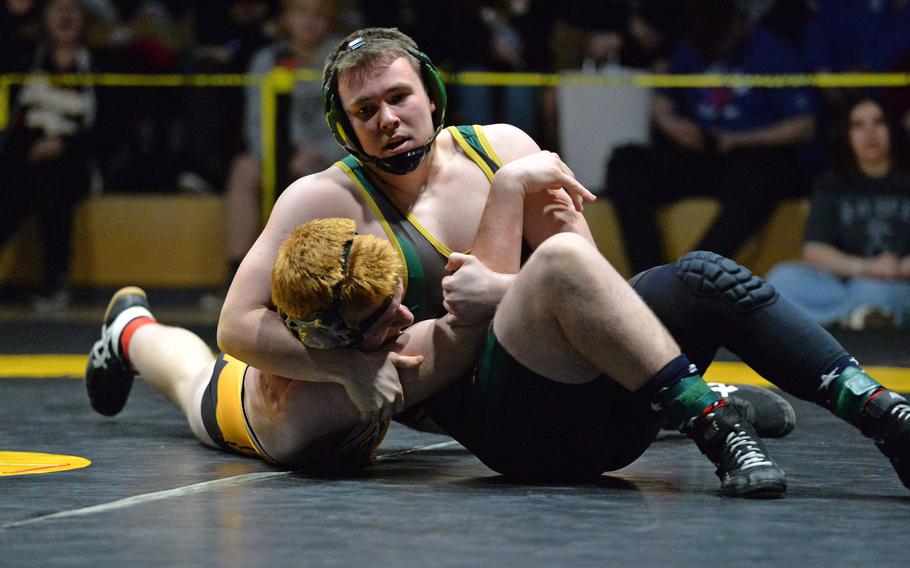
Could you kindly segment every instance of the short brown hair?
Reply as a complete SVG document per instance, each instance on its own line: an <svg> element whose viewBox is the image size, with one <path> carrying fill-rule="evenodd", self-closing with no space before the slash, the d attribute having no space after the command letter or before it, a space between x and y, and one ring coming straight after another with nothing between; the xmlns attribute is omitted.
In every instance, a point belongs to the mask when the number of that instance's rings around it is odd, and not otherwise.
<svg viewBox="0 0 910 568"><path fill-rule="evenodd" d="M374 27L361 29L351 33L338 44L326 60L323 73L323 84L328 84L339 79L342 73L349 71L361 73L372 66L387 66L400 57L404 56L408 59L416 72L420 75L420 61L411 53L419 48L414 40L396 28L380 28ZM348 50L348 44L359 38L363 38L366 42L364 46L354 50Z"/></svg>
<svg viewBox="0 0 910 568"><path fill-rule="evenodd" d="M272 302L279 309L294 318L304 318L331 305L335 286L342 280L339 298L342 315L360 312L394 294L401 279L402 271L401 260L389 242L371 235L356 235L354 220L341 218L313 220L297 227L281 245L272 272ZM347 241L352 241L347 270L343 270L344 251Z"/></svg>

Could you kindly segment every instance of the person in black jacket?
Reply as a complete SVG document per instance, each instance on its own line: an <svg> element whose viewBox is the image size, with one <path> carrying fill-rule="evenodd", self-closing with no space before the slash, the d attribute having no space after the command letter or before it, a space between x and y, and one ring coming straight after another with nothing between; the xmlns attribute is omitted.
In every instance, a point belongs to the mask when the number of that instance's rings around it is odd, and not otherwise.
<svg viewBox="0 0 910 568"><path fill-rule="evenodd" d="M6 243L30 214L35 212L44 244L43 277L33 297L33 307L39 311L51 311L68 305L70 298L68 279L73 213L77 204L89 191L91 183L92 132L96 111L94 90L87 86L55 84L52 77L59 74L84 74L92 71L92 58L83 41L85 21L82 3L77 0L52 0L47 4L43 17L44 37L29 60L20 69L33 74L16 94L11 125L0 141L0 148L7 173L0 195L0 246Z"/></svg>

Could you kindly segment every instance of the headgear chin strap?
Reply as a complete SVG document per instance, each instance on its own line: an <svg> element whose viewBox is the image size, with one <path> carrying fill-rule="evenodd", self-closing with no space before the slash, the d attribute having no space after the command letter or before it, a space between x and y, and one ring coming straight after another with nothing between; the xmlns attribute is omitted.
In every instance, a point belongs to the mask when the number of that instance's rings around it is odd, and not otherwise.
<svg viewBox="0 0 910 568"><path fill-rule="evenodd" d="M376 310L355 328L350 328L341 315L340 296L342 286L346 276L353 240L353 238L345 242L342 263L342 277L334 286L329 306L302 318L295 318L278 308L277 313L286 326L305 346L324 350L350 346L359 347L364 335L388 308L391 302L390 297Z"/></svg>
<svg viewBox="0 0 910 568"><path fill-rule="evenodd" d="M436 108L432 116L435 129L433 135L420 147L386 158L379 158L365 153L357 138L341 103L338 91L338 78L334 72L326 76L323 85L326 121L333 135L338 143L362 162L372 164L384 171L398 175L409 173L417 168L429 152L436 137L443 128L447 103L447 97L445 87L439 72L426 54L406 46L401 46L407 53L417 59L420 65L421 78L431 101L435 102ZM347 43L346 51L353 51L365 45L369 41L361 36Z"/></svg>
<svg viewBox="0 0 910 568"><path fill-rule="evenodd" d="M425 144L417 148L394 155L388 158L379 158L349 149L350 152L362 162L373 164L383 171L398 175L402 175L410 172L416 169L427 155L438 133L438 128Z"/></svg>

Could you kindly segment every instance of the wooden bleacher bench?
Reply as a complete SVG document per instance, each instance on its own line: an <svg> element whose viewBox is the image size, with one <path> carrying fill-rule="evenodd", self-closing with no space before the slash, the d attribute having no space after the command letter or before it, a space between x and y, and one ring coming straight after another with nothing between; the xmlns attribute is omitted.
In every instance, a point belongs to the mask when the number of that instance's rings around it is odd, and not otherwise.
<svg viewBox="0 0 910 568"><path fill-rule="evenodd" d="M72 248L72 284L86 287L114 287L130 284L153 287L188 288L212 288L221 284L225 276L225 233L222 198L218 196L153 195L104 195L90 198L81 204L76 214ZM734 258L762 276L778 261L798 258L808 207L807 200L783 201L762 232L751 239ZM675 258L692 249L717 213L718 205L712 199L686 199L661 210L659 222L671 258ZM26 225L0 254L0 285L27 285L37 283L41 268L37 229L33 222ZM613 208L608 199L601 197L597 202L587 204L585 213L599 248L623 275L631 275Z"/></svg>
<svg viewBox="0 0 910 568"><path fill-rule="evenodd" d="M757 274L763 276L778 262L799 258L809 206L807 199L792 199L781 202L762 231L751 238L733 258ZM665 244L667 260L673 260L694 248L705 233L719 210L718 202L710 198L687 198L663 208L658 214L658 224ZM618 223L610 199L600 196L596 202L585 204L585 214L599 249L621 274L630 277L631 273Z"/></svg>
<svg viewBox="0 0 910 568"><path fill-rule="evenodd" d="M225 234L222 199L218 196L150 195L104 195L90 198L81 203L76 213L71 252L71 281L74 286L97 287L114 287L129 284L154 287L193 288L211 288L221 284L225 276ZM38 242L38 232L34 222L29 222L0 253L0 285L23 285L37 283L41 268L41 247Z"/></svg>

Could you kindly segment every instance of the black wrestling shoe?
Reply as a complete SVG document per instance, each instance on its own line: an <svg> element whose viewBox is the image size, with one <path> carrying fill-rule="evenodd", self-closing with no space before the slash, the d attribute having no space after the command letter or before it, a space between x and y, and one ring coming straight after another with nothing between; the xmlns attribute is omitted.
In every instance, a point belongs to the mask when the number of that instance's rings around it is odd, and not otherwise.
<svg viewBox="0 0 910 568"><path fill-rule="evenodd" d="M749 385L738 384L708 383L709 387L721 397L740 409L741 414L751 423L760 437L765 438L781 438L789 434L794 429L796 421L795 411L789 402L771 389Z"/></svg>
<svg viewBox="0 0 910 568"><path fill-rule="evenodd" d="M109 302L106 310L100 339L95 343L90 353L85 376L85 383L90 403L93 409L106 416L112 416L120 412L124 406L129 395L136 373L122 357L120 351L120 336L127 323L138 317L152 317L145 292L137 287L126 287L117 291Z"/></svg>
<svg viewBox="0 0 910 568"><path fill-rule="evenodd" d="M873 439L875 443L883 454L888 457L891 463L905 487L910 488L910 405L904 397L884 388L878 393L872 396L865 404L859 418L859 424L863 434Z"/></svg>
<svg viewBox="0 0 910 568"><path fill-rule="evenodd" d="M721 481L721 493L726 496L756 498L775 498L784 496L787 487L785 474L768 456L755 430L743 417L738 409L722 399L712 404L703 415L690 420L681 430L694 440L698 447L717 467L716 472Z"/></svg>

